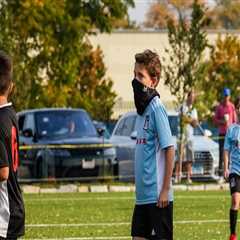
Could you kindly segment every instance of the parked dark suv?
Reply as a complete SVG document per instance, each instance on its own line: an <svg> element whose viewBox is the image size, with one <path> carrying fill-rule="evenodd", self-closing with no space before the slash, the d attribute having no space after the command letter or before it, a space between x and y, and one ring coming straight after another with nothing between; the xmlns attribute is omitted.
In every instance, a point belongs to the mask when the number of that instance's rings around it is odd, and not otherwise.
<svg viewBox="0 0 240 240"><path fill-rule="evenodd" d="M17 113L18 117L20 137L20 159L21 161L19 175L20 179L59 178L75 178L99 176L100 177L112 174L113 166L116 162L116 154L115 149L95 128L89 115L83 109L38 109L36 110L29 110Z"/></svg>

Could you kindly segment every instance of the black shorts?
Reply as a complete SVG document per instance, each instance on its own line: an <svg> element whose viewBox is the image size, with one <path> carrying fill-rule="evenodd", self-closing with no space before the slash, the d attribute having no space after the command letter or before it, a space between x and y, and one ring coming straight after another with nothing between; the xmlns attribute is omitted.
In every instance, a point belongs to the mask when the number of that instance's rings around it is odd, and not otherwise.
<svg viewBox="0 0 240 240"><path fill-rule="evenodd" d="M229 182L231 194L232 195L233 193L240 192L240 176L234 173L233 173L229 175Z"/></svg>
<svg viewBox="0 0 240 240"><path fill-rule="evenodd" d="M173 202L170 202L168 206L164 208L160 208L156 206L156 203L154 204L139 205L135 205L132 221L132 228L131 233L132 237L140 237L145 238L151 240L173 240Z"/></svg>

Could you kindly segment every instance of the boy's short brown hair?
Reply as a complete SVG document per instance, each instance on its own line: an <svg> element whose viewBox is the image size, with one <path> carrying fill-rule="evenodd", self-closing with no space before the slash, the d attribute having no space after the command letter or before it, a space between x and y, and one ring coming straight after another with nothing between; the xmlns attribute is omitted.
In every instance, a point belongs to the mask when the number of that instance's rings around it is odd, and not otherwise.
<svg viewBox="0 0 240 240"><path fill-rule="evenodd" d="M157 80L155 86L157 86L159 82L161 73L161 63L158 54L148 49L143 52L135 55L135 59L136 63L141 64L145 67L151 77L156 79Z"/></svg>
<svg viewBox="0 0 240 240"><path fill-rule="evenodd" d="M12 62L10 58L5 52L1 51L0 52L0 95L4 95L10 87L12 80Z"/></svg>

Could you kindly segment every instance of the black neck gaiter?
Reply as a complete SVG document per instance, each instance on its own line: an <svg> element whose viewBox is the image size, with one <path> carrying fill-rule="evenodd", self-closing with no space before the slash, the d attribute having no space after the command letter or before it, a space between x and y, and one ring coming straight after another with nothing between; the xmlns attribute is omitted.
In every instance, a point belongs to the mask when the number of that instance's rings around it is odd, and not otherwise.
<svg viewBox="0 0 240 240"><path fill-rule="evenodd" d="M132 84L134 95L134 100L137 111L137 113L142 116L146 108L151 101L155 96L159 96L160 97L159 93L155 90L157 89L150 88L145 86L136 79L135 78L132 82Z"/></svg>

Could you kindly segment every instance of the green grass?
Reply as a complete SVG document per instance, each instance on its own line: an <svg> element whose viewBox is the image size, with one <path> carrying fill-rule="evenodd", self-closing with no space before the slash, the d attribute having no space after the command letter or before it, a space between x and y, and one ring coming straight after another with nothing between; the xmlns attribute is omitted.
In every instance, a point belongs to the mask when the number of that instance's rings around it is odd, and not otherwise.
<svg viewBox="0 0 240 240"><path fill-rule="evenodd" d="M134 193L79 193L71 194L67 193L65 194L52 194L32 195L28 194L24 196L26 209L26 234L24 238L28 239L39 238L79 238L86 237L86 239L96 239L93 237L103 237L100 239L109 239L106 237L116 237L112 239L121 239L120 236L129 236L131 218L134 205ZM230 201L229 192L221 191L208 192L204 191L196 192L175 192L174 213L174 240L198 240L223 240L228 239L228 222L222 222L222 220L228 220L228 216ZM88 225L76 226L72 225L68 226L58 225L59 224L94 224ZM185 223L181 221L195 221L190 223ZM104 225L105 223L113 223L113 225ZM42 226L36 226L36 224L45 224ZM211 221L216 220L212 222L200 222L203 221ZM93 225L100 223L104 224L102 225ZM57 225L47 226L49 224L55 224ZM125 239L131 239L130 237Z"/></svg>

